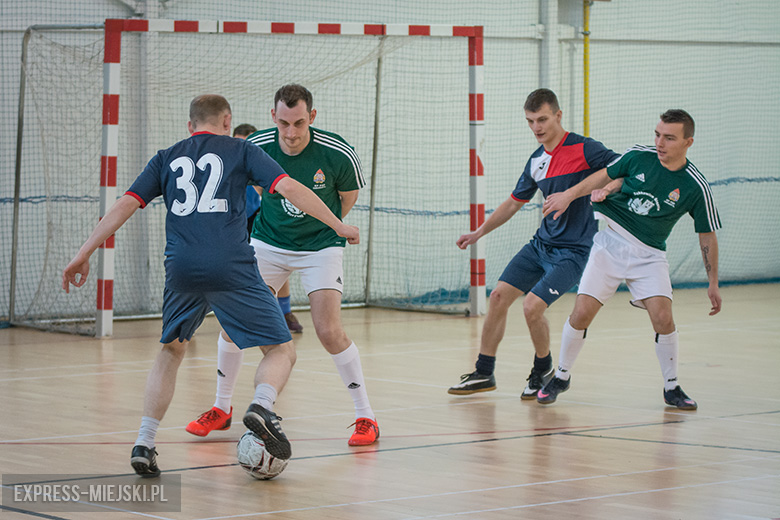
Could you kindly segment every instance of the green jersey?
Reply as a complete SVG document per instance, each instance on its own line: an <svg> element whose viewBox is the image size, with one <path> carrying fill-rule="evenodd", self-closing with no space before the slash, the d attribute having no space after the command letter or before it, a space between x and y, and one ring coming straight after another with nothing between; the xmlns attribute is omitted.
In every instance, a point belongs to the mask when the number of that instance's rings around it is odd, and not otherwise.
<svg viewBox="0 0 780 520"><path fill-rule="evenodd" d="M688 213L694 220L694 225L696 233L708 233L720 228L721 224L709 185L704 177L689 160L681 170L671 171L663 166L657 156L655 147L636 145L628 150L622 157L607 167L607 173L611 179L624 178L621 190L608 196L603 202L593 204L594 210L612 219L646 245L665 251L667 239L676 223L683 214Z"/></svg>
<svg viewBox="0 0 780 520"><path fill-rule="evenodd" d="M278 162L290 176L313 191L337 217L342 218L340 192L354 191L363 187L365 183L359 158L353 148L338 135L310 127L310 142L300 154L291 156L284 153L279 144L278 130L274 128L259 131L250 135L247 140L257 145ZM275 247L293 251L315 251L334 246L345 247L346 240L322 222L298 209L280 194L264 192L259 212L254 222L251 236Z"/></svg>

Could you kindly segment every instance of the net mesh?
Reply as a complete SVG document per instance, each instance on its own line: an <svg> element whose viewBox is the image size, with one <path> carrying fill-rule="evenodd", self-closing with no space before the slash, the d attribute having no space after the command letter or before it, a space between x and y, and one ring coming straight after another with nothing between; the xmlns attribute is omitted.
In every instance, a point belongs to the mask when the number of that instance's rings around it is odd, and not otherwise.
<svg viewBox="0 0 780 520"><path fill-rule="evenodd" d="M83 319L94 316L97 285L95 275L91 276L83 288L70 295L60 289L61 272L96 223L100 189L98 176L101 151L102 48L104 39L98 30L60 33L31 33L25 72L27 81L20 191L16 269L15 312L19 322L50 329L94 333L94 324Z"/></svg>
<svg viewBox="0 0 780 520"><path fill-rule="evenodd" d="M280 85L292 82L304 84L315 94L316 127L339 133L358 151L368 183L346 221L362 228L362 244L346 247L344 303L368 303L409 308L430 308L465 302L462 289L468 286L468 255L452 247L451 230L468 226L468 85L467 40L463 38L139 33L124 33L122 47L117 195L122 195L155 152L187 137L186 116L191 98L205 92L223 93L231 103L235 124L250 123L260 128L270 127L273 94ZM30 44L28 79L27 127L25 136L21 231L24 241L19 280L38 282L20 284L16 301L16 321L92 333L93 322L77 320L95 315L97 254L92 257L93 274L85 287L66 295L58 289L61 270L93 228L98 212L102 83L102 38L96 34L35 35ZM115 254L114 311L116 317L158 314L162 305L165 206L159 198L132 218L117 232ZM293 305L309 303L296 275L291 279ZM378 106L378 158L373 157L375 115ZM47 229L44 251L30 245ZM368 228L371 203L375 209L373 230ZM50 120L71 123L52 131ZM369 256L371 260L370 292L366 290ZM440 254L435 266L429 259Z"/></svg>
<svg viewBox="0 0 780 520"><path fill-rule="evenodd" d="M465 300L468 284L468 253L458 250L453 242L468 229L468 140L466 39L219 35L197 34L126 34L123 41L118 192L122 193L153 153L186 136L186 112L190 98L205 91L224 93L233 105L234 122L269 127L272 92L285 82L302 82L314 91L318 127L341 134L360 154L368 182L347 222L361 226L363 244L347 248L345 259L346 302L440 309ZM773 121L779 119L780 50L775 29L777 17L758 1L716 5L699 0L661 9L651 3L596 2L591 19L590 72L590 134L618 153L636 143L651 144L658 114L678 106L692 113L698 128L689 157L710 182L724 227L719 233L721 282L748 282L780 279L780 234L770 209L780 196L780 149L774 145ZM95 279L68 297L60 289L60 272L95 224L98 213L102 78L102 32L34 32L28 61L15 303L16 320L71 320L95 314ZM484 150L486 210L488 214L508 197L536 143L525 124L522 107L526 93L549 82L562 102L564 128L583 133L583 47L580 10L561 8L552 52L546 49L542 4L531 2L515 9L505 4L454 3L451 11L434 7L415 13L377 6L377 16L386 22L484 23L485 146ZM159 312L162 295L162 207L159 203L136 214L117 236L115 311L119 316ZM272 4L262 3L252 12L196 2L172 3L164 15L182 19L250 19L358 21L370 18L358 2L338 14L313 2L302 11L262 12ZM542 216L538 196L511 220L486 237L487 287L491 290L507 262L534 233ZM683 217L668 240L668 255L674 287L702 284L707 281L691 219ZM377 155L372 154L378 56L382 56ZM13 200L4 174L0 211L2 221L11 223ZM11 154L15 109L7 114L0 138L4 150ZM293 304L307 303L294 275ZM372 189L374 214L373 230L368 225ZM9 252L0 252L0 264L7 270ZM5 61L18 65L18 52Z"/></svg>

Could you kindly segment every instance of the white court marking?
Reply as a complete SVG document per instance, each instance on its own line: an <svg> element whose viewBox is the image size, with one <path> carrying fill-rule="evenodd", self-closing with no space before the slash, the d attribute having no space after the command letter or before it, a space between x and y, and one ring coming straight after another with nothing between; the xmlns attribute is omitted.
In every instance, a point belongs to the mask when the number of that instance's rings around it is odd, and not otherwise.
<svg viewBox="0 0 780 520"><path fill-rule="evenodd" d="M388 503L463 495L524 488L543 485L548 485L600 479L622 477L661 472L738 463L780 458L780 456L768 457L761 456L728 461L716 462L661 468L631 472L605 474L556 480L535 482L495 487L407 496L373 500L315 506L310 507L222 516L201 518L196 520L221 520L245 517L339 508L384 503ZM631 492L585 497L574 499L474 511L466 511L421 517L410 517L406 520L426 518L432 518L525 508L615 497L716 485L771 478L780 478L780 474L754 477L668 488L661 488Z"/></svg>

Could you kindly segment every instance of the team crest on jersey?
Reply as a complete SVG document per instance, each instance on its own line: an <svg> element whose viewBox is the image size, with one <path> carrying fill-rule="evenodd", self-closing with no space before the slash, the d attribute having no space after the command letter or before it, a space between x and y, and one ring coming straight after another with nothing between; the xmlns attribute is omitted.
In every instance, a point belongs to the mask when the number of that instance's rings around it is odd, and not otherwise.
<svg viewBox="0 0 780 520"><path fill-rule="evenodd" d="M649 193L640 191L634 193L632 198L628 202L628 209L636 214L646 216L654 207L656 211L660 210L660 205L656 197Z"/></svg>
<svg viewBox="0 0 780 520"><path fill-rule="evenodd" d="M313 190L325 188L325 176L324 172L320 169L318 169L313 178L314 183Z"/></svg>
<svg viewBox="0 0 780 520"><path fill-rule="evenodd" d="M668 205L672 207L675 207L676 202L678 201L680 197L680 193L679 188L678 188L673 191L669 193L668 197L664 202Z"/></svg>
<svg viewBox="0 0 780 520"><path fill-rule="evenodd" d="M281 201L282 206L286 214L291 217L296 218L301 218L305 216L305 213L300 210L294 205L285 198L284 197Z"/></svg>

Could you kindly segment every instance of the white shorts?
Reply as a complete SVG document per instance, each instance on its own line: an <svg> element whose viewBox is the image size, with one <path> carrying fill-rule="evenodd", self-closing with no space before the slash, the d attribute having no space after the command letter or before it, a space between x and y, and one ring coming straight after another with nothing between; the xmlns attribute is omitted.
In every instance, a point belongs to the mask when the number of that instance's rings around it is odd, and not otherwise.
<svg viewBox="0 0 780 520"><path fill-rule="evenodd" d="M276 293L294 271L299 271L303 287L307 295L315 291L325 289L333 289L343 293L343 247L331 247L316 251L291 251L275 247L251 237L250 244L254 249L258 267L261 275L266 284Z"/></svg>
<svg viewBox="0 0 780 520"><path fill-rule="evenodd" d="M615 293L621 283L624 279L632 296L631 304L640 308L645 308L641 300L656 296L663 296L672 299L672 289L669 274L669 265L664 251L633 243L609 227L606 227L595 235L590 255L579 284L578 294L585 294L593 297L603 304Z"/></svg>

